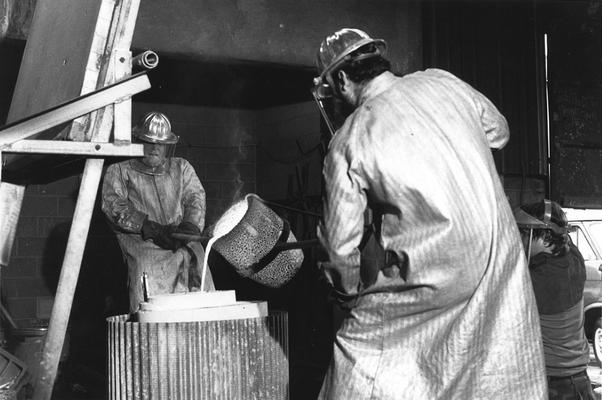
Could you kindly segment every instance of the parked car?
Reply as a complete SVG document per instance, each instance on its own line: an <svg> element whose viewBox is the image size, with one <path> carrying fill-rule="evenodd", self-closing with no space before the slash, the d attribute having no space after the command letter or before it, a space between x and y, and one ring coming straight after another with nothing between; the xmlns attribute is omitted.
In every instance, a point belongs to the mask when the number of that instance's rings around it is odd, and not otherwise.
<svg viewBox="0 0 602 400"><path fill-rule="evenodd" d="M584 327L587 338L592 342L596 359L602 363L602 256L602 210L564 208L571 229L570 236L573 242L579 249L585 261L587 278L584 291L584 304L585 318Z"/></svg>

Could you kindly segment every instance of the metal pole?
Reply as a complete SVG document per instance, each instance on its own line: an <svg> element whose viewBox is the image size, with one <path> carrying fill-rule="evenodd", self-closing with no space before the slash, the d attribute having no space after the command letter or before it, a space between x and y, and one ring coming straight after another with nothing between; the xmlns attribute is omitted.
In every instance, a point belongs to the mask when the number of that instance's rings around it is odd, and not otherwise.
<svg viewBox="0 0 602 400"><path fill-rule="evenodd" d="M86 162L67 245L50 320L47 335L45 339L41 362L39 366L37 380L33 400L50 400L57 372L60 357L64 341L84 250L96 197L101 177L104 159L88 159Z"/></svg>
<svg viewBox="0 0 602 400"><path fill-rule="evenodd" d="M320 112L326 124L330 134L331 139L334 135L336 130L335 129L326 111L322 102L319 98L315 91L312 91L312 94Z"/></svg>

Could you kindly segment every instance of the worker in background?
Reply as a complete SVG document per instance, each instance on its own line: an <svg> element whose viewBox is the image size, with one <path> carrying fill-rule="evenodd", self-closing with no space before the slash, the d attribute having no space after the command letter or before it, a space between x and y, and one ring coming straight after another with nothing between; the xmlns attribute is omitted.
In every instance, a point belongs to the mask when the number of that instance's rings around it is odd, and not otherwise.
<svg viewBox="0 0 602 400"><path fill-rule="evenodd" d="M144 144L144 158L132 159L111 165L105 173L102 194L102 209L116 232L120 246L128 267L128 281L130 304L130 312L136 312L145 295L142 278L146 272L146 286L149 296L200 289L200 275L205 251L199 242L187 242L172 238L173 233L199 235L204 227L206 206L204 189L193 168L187 160L170 156L179 138L172 131L168 118L160 112L150 112L145 115L133 129L133 138ZM204 290L214 290L211 272L207 269Z"/></svg>
<svg viewBox="0 0 602 400"><path fill-rule="evenodd" d="M399 77L390 72L390 63L385 57L386 43L356 29L342 29L324 39L318 51L319 76L315 81L314 93L323 98L330 93L353 109L330 142L323 168L325 183L324 216L317 233L330 258L321 266L348 313L335 337L333 358L321 390L319 399L408 399L412 400L547 399L542 343L536 306L518 230L497 173L490 148L502 148L510 138L506 120L485 96L447 71L431 69ZM382 263L375 268L360 262L365 225L371 225L385 256ZM372 213L371 220L366 224L364 216Z"/></svg>
<svg viewBox="0 0 602 400"><path fill-rule="evenodd" d="M569 239L567 216L558 204L547 199L539 202L523 205L515 211L515 217L523 238L524 246L528 252L530 273L538 308L543 341L549 396L550 400L581 400L596 399L587 373L587 365L589 361L589 345L584 332L584 319L583 294L586 277L585 263L578 249Z"/></svg>

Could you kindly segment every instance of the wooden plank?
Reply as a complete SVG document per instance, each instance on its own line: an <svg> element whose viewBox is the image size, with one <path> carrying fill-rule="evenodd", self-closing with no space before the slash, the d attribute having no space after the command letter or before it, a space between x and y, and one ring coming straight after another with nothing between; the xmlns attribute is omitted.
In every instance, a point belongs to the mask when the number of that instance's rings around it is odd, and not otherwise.
<svg viewBox="0 0 602 400"><path fill-rule="evenodd" d="M131 142L131 116L132 102L130 98L115 104L113 108L113 141L117 144L126 144ZM131 74L132 66L132 58L131 51L122 49L116 49L113 51L112 60L114 73L117 78Z"/></svg>
<svg viewBox="0 0 602 400"><path fill-rule="evenodd" d="M102 64L107 64L108 58L104 55L108 45L108 39L111 32L111 27L113 20L113 15L116 4L116 0L103 0L100 7L88 58L85 69L86 70L82 84L80 94L84 94L88 93L107 85L98 85L99 80L102 72ZM98 113L103 112L100 110L87 115L85 115L73 121L71 128L67 135L70 139L78 141L84 141L90 137L89 131L94 124Z"/></svg>
<svg viewBox="0 0 602 400"><path fill-rule="evenodd" d="M150 83L146 74L137 75L111 86L99 90L71 101L65 104L50 110L6 126L0 130L0 147L13 143L19 140L27 139L39 133L85 114L114 103L129 98L135 94L150 88Z"/></svg>
<svg viewBox="0 0 602 400"><path fill-rule="evenodd" d="M101 6L106 1L90 0L38 0L33 17L8 117L8 123L42 111L80 95L85 77L89 57Z"/></svg>
<svg viewBox="0 0 602 400"><path fill-rule="evenodd" d="M58 367L59 358L61 354L75 290L77 283L80 268L96 197L102 173L103 158L88 159L85 166L76 206L73 218L52 311L47 335L45 339L42 357L36 377L37 381L34 390L33 400L50 400Z"/></svg>
<svg viewBox="0 0 602 400"><path fill-rule="evenodd" d="M113 82L123 76L125 70L131 74L131 55L127 58L127 66L113 64L121 58L119 57L113 57L113 63L109 61L109 57L120 51L129 51L133 35L135 23L140 3L140 0L122 0L119 6L114 9L113 21L110 32L108 36L105 52L106 60L101 68L97 84L97 87L105 86ZM113 126L114 117L113 119L114 110L112 107L108 107L98 112L93 125L93 130L102 131L107 127Z"/></svg>
<svg viewBox="0 0 602 400"><path fill-rule="evenodd" d="M82 155L94 157L107 156L132 157L139 157L144 155L143 144L116 145L112 143L76 142L71 141L41 140L20 140L8 146L2 151L6 153L46 154L78 155Z"/></svg>

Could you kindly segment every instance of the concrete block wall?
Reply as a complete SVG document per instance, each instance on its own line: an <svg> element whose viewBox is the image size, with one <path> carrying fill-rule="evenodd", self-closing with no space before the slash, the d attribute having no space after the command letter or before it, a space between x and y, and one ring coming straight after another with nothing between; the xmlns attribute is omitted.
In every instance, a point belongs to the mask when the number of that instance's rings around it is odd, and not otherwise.
<svg viewBox="0 0 602 400"><path fill-rule="evenodd" d="M31 185L27 187L19 221L16 238L9 265L2 271L2 296L13 318L20 324L27 324L36 319L46 319L50 316L49 309L55 289L49 280L49 270L60 269L60 261L53 255L58 249L51 248L52 244L49 239L56 233L57 227L69 225L75 208L75 202L80 180L79 176L60 179L46 185Z"/></svg>
<svg viewBox="0 0 602 400"><path fill-rule="evenodd" d="M523 179L519 177L502 177L502 180L507 198L512 208L518 207L521 204L536 202L541 200L546 197L545 185L545 181L538 178L529 178Z"/></svg>
<svg viewBox="0 0 602 400"><path fill-rule="evenodd" d="M258 190L265 198L275 200L291 199L299 195L300 185L307 185L303 191L305 195L320 195L321 169L322 163L320 141L321 137L320 126L320 114L314 102L306 102L262 110L258 116L257 123L257 136L259 145L257 154L258 160L258 171L257 178ZM299 182L299 177L303 181L303 173L308 179L304 182Z"/></svg>

